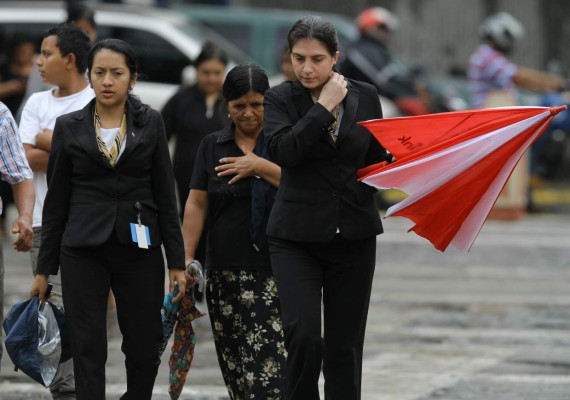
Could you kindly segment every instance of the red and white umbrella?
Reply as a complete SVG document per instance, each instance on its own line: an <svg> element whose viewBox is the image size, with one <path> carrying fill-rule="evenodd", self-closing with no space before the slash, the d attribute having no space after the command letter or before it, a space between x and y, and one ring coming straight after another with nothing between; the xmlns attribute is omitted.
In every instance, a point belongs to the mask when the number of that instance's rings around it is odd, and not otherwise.
<svg viewBox="0 0 570 400"><path fill-rule="evenodd" d="M384 163L370 166L359 171L359 180L380 189L396 188L403 191L409 196L388 209L385 217L402 216L411 219L415 224L410 230L427 239L440 251L444 251L450 246L464 252L469 251L514 168L525 152L544 131L557 113L564 110L566 106L549 108L543 107L510 107L462 111L407 117L365 121L358 123L368 129L379 142L395 157L396 161L390 164Z"/></svg>

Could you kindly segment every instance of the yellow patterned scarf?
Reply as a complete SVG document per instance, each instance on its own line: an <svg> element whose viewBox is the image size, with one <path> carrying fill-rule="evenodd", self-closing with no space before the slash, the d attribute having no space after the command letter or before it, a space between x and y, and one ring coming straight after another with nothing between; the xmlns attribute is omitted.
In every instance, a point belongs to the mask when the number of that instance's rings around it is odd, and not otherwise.
<svg viewBox="0 0 570 400"><path fill-rule="evenodd" d="M100 118L95 108L93 115L97 142L100 152L109 162L113 166L116 164L120 151L122 144L125 139L127 127L126 118L126 109L123 115L119 132L113 142L113 145L108 149L106 145L100 134L100 130L101 126Z"/></svg>

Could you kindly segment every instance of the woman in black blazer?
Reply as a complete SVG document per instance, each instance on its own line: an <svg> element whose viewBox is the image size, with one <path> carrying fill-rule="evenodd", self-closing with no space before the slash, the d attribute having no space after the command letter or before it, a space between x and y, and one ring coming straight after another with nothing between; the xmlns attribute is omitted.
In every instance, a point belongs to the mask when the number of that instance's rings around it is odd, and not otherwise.
<svg viewBox="0 0 570 400"><path fill-rule="evenodd" d="M29 295L38 295L43 302L49 275L56 274L61 266L64 301L74 362L77 400L100 400L105 398L105 366L107 350L106 315L109 290L113 290L116 301L118 321L122 333L127 377L127 391L121 399L150 399L160 361L159 346L162 340L161 306L164 296L164 265L161 243L164 247L169 270L170 290L179 285L178 301L185 289L183 244L175 197L172 169L165 132L160 114L129 94L137 78L135 53L124 41L109 39L95 44L87 57L89 79L97 97L82 110L61 116L56 120L48 168L48 190L44 207L42 241L39 254L37 273Z"/></svg>
<svg viewBox="0 0 570 400"><path fill-rule="evenodd" d="M281 181L268 224L271 260L282 308L284 330L288 354L286 380L286 399L319 400L318 381L322 362L325 379L325 399L360 400L363 342L376 256L376 235L382 233L382 227L373 197L375 189L357 181L357 169L389 159L387 153L366 129L355 123L359 121L383 117L375 88L371 85L346 79L333 70L339 55L336 31L330 22L320 17L307 16L297 21L289 31L288 42L297 81L287 81L269 90L265 97L264 128L270 156L282 169ZM321 337L321 310L324 315L324 338Z"/></svg>

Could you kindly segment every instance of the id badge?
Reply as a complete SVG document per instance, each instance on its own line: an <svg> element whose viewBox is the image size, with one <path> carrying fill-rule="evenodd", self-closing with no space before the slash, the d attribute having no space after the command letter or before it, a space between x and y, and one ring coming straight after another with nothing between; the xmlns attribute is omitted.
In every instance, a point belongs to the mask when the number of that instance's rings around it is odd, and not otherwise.
<svg viewBox="0 0 570 400"><path fill-rule="evenodd" d="M137 243L139 248L148 249L148 247L151 243L150 241L149 228L145 225L134 223L130 223L132 239L133 242Z"/></svg>

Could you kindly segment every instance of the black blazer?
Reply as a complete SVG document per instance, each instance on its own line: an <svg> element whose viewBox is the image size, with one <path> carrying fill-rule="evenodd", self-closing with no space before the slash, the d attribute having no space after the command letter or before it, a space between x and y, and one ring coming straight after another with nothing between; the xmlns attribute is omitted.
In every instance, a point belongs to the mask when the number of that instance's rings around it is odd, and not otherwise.
<svg viewBox="0 0 570 400"><path fill-rule="evenodd" d="M338 140L334 143L327 129L334 121L334 116L320 104L314 104L308 91L297 81L288 81L270 89L265 93L264 129L271 159L281 166L281 181L268 224L267 235L289 240L308 242L322 242L332 240L339 229L342 236L349 240L356 240L383 233L382 225L373 198L376 189L357 181L357 169L389 159L387 153L366 129L356 124L360 121L381 118L382 112L376 89L370 84L349 80L348 92L343 102L344 111L341 119Z"/></svg>
<svg viewBox="0 0 570 400"><path fill-rule="evenodd" d="M93 247L103 244L115 230L121 245L138 247L132 240L130 223L137 223L136 202L141 204L141 223L149 227L151 248L164 244L168 267L184 267L183 243L175 196L172 168L164 127L160 113L150 108L147 121L141 126L134 123L131 101L127 105L127 128L125 149L113 168L98 150L92 115L95 99L82 109L59 117L55 124L47 173L48 189L43 209L42 240L38 261L38 273L56 274L59 267L60 246L77 247Z"/></svg>

